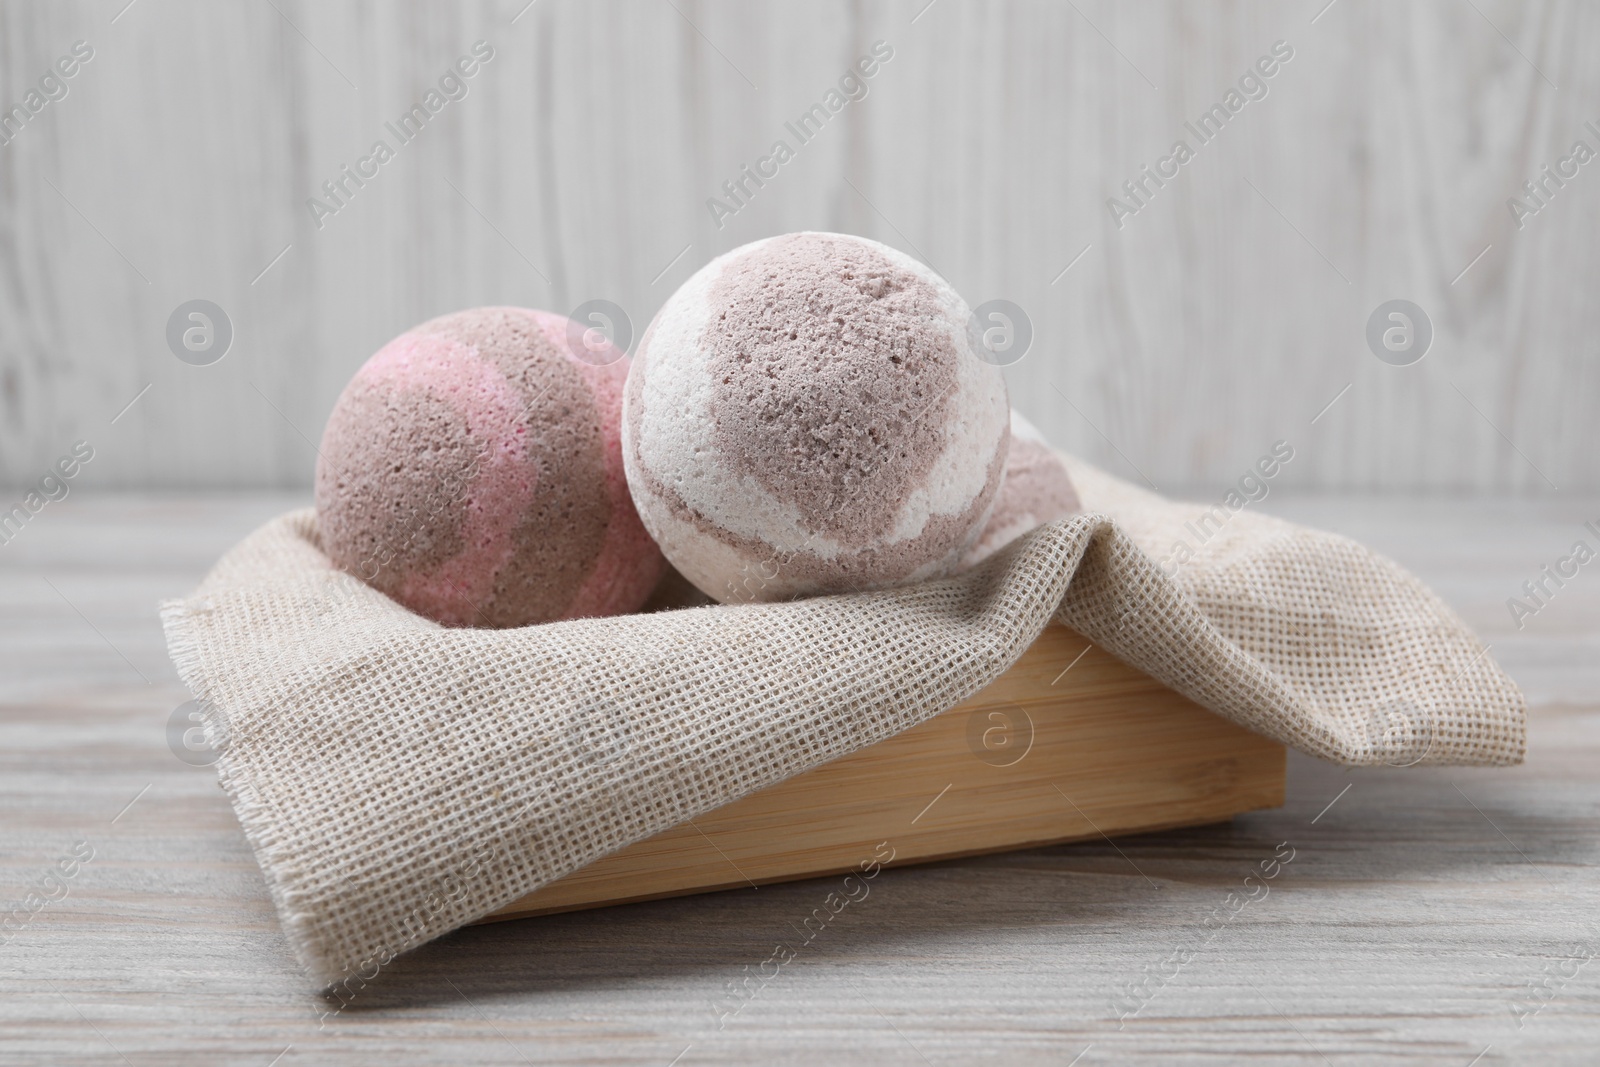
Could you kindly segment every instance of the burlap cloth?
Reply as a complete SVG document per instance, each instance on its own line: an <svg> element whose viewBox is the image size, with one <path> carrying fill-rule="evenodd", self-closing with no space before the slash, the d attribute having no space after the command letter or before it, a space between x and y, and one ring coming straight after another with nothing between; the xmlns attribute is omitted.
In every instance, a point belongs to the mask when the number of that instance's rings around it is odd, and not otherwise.
<svg viewBox="0 0 1600 1067"><path fill-rule="evenodd" d="M1053 618L1219 715L1308 753L1347 764L1514 764L1526 744L1523 697L1452 610L1400 567L1352 541L1243 510L1200 545L1191 527L1205 506L1172 503L1069 459L1087 513L1040 528L966 576L903 589L778 604L709 607L500 630L439 628L334 568L319 549L314 512L302 509L267 524L225 555L191 597L162 605L170 653L183 680L206 705L207 734L220 749L217 765L297 955L320 984L371 976L397 954L489 913L603 855L810 768L886 738L962 701L1007 669ZM1172 579L1157 565L1181 539L1198 553Z"/></svg>

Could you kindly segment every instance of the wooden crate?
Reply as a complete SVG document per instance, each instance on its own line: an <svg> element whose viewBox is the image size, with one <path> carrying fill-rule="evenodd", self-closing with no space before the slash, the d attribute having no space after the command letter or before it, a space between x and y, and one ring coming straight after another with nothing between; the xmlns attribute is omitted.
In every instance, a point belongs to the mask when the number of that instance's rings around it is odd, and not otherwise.
<svg viewBox="0 0 1600 1067"><path fill-rule="evenodd" d="M1122 663L1066 627L1051 625L1012 668L970 700L899 735L775 785L596 861L487 917L486 922L845 872L872 858L879 842L888 842L897 865L1226 820L1239 813L1282 804L1286 764L1283 746L1229 723Z"/></svg>

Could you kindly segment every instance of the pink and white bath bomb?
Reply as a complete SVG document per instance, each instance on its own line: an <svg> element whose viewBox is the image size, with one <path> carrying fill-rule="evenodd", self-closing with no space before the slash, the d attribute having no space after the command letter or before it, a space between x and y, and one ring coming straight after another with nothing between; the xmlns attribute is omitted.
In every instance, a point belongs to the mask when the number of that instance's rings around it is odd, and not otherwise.
<svg viewBox="0 0 1600 1067"><path fill-rule="evenodd" d="M1039 526L1080 512L1082 507L1066 466L1035 427L1013 409L1010 419L1011 436L1004 481L989 519L980 536L963 557L963 567L976 565L1012 541Z"/></svg>
<svg viewBox="0 0 1600 1067"><path fill-rule="evenodd" d="M798 233L754 242L715 259L690 278L661 308L640 342L624 400L623 447L629 482L640 516L671 562L698 587L721 602L762 601L891 586L950 574L984 526L1003 477L1008 443L1009 402L999 370L979 358L966 304L944 280L916 260L882 244L846 234Z"/></svg>
<svg viewBox="0 0 1600 1067"><path fill-rule="evenodd" d="M489 307L447 314L399 335L364 364L339 397L323 435L316 477L316 502L322 545L332 561L412 610L447 626L510 627L571 618L632 612L645 602L665 563L640 522L628 493L620 448L621 399L629 362L617 349L570 344L568 318L521 308Z"/></svg>

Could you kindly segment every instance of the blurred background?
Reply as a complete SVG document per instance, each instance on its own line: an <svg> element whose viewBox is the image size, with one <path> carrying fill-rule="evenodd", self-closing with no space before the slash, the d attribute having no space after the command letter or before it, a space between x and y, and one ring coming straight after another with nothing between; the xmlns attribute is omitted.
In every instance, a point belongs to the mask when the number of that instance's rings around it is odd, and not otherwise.
<svg viewBox="0 0 1600 1067"><path fill-rule="evenodd" d="M82 440L94 449L72 489L309 489L321 428L345 380L383 342L428 317L472 305L511 304L568 312L593 299L621 306L636 338L671 291L714 255L763 236L806 228L860 233L909 252L945 275L972 305L1010 300L1031 323L1032 345L1005 370L1015 404L1060 446L1166 492L1232 483L1281 439L1296 451L1277 484L1297 489L1538 494L1599 491L1600 305L1584 296L1600 265L1600 172L1574 144L1600 151L1600 61L1592 48L1600 7L1502 2L1226 4L980 3L504 2L475 4L118 1L0 6L0 107L0 184L0 480L15 498ZM1369 319L1392 299L1421 309L1409 355L1369 344ZM221 309L209 352L169 342L169 319L195 299ZM816 104L824 117L802 142L793 127ZM878 57L872 76L840 81L867 56ZM763 164L781 139L792 155Z"/></svg>

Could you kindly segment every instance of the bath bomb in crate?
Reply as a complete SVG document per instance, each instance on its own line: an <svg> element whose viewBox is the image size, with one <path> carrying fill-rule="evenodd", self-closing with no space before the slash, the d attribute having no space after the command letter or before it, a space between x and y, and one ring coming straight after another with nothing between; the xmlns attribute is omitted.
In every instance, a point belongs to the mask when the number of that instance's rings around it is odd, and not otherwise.
<svg viewBox="0 0 1600 1067"><path fill-rule="evenodd" d="M339 398L323 435L316 477L316 504L323 548L335 563L416 612L448 626L505 627L634 611L645 601L665 564L638 517L627 489L620 448L621 398L629 364L622 352L558 314L494 306L441 316L398 336L363 365Z"/></svg>
<svg viewBox="0 0 1600 1067"><path fill-rule="evenodd" d="M624 403L623 446L629 484L641 518L674 566L706 593L722 602L765 601L884 587L948 575L981 532L1004 476L1010 406L998 368L981 360L968 306L944 280L912 258L871 240L831 233L797 233L751 243L711 261L669 298L644 334L630 374Z"/></svg>
<svg viewBox="0 0 1600 1067"><path fill-rule="evenodd" d="M1066 466L1035 427L1014 410L1010 420L1011 436L1004 481L989 519L977 541L969 548L962 561L963 567L976 565L1017 538L1043 524L1078 513L1082 507Z"/></svg>

